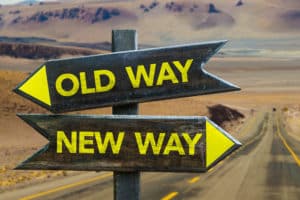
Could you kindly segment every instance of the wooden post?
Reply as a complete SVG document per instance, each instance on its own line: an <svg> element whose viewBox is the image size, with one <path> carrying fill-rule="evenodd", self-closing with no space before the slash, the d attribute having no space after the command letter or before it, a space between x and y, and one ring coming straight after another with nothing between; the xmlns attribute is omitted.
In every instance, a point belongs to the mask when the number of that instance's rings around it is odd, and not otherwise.
<svg viewBox="0 0 300 200"><path fill-rule="evenodd" d="M114 171L114 200L122 200L126 199L135 200L139 200L140 186L140 172L122 172ZM135 30L112 30L112 52L131 50L137 50L137 34ZM138 104L126 104L128 105L113 106L112 110L113 114L124 115L138 115Z"/></svg>

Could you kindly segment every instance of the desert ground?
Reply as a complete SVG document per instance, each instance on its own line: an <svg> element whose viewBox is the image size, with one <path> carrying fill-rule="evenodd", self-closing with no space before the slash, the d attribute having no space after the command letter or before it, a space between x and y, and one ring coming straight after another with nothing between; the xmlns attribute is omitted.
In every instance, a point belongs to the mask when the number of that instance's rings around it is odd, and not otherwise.
<svg viewBox="0 0 300 200"><path fill-rule="evenodd" d="M213 1L214 7L210 5L210 1L203 0L187 1L102 1L89 1L85 4L80 1L65 1L33 5L13 5L0 7L0 45L1 49L0 62L0 200L3 193L25 187L31 184L36 184L71 176L80 172L60 171L15 171L15 167L47 143L47 140L17 117L16 113L50 113L44 109L12 92L12 90L34 70L49 58L43 56L31 58L37 52L43 51L55 54L54 58L65 58L90 54L109 52L112 29L137 29L139 42L143 48L188 43L211 40L229 39L227 45L205 65L205 70L239 86L241 91L190 97L145 103L139 104L139 113L145 115L191 115L215 117L222 116L219 124L232 135L238 139L244 140L253 135L241 134L244 126L263 110L270 112L280 111L288 137L300 143L300 40L299 36L300 28L300 4L298 0L285 1L281 0L272 1L264 0L242 1L241 6L235 1L226 2L219 0ZM111 108L100 108L73 113L106 114L111 114ZM211 108L217 106L222 107L221 111L215 112ZM238 112L244 117L235 117ZM299 158L300 152L295 151ZM32 54L25 54L28 50Z"/></svg>

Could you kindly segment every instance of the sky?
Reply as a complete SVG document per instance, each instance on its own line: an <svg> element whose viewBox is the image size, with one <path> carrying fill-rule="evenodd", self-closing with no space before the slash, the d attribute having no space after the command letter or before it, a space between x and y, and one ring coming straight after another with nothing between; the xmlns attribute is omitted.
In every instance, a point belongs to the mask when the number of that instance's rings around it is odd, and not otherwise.
<svg viewBox="0 0 300 200"><path fill-rule="evenodd" d="M25 0L0 0L0 4L4 4L2 5L7 4L14 4ZM54 1L52 0L43 0L46 1Z"/></svg>
<svg viewBox="0 0 300 200"><path fill-rule="evenodd" d="M21 1L19 0L0 0L0 4L13 4Z"/></svg>

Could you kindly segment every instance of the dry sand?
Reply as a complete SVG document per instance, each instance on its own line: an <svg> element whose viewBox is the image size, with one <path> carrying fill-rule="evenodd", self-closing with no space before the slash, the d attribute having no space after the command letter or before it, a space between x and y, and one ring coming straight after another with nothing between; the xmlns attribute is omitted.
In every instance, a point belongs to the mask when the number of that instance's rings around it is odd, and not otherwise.
<svg viewBox="0 0 300 200"><path fill-rule="evenodd" d="M290 135L296 140L300 142L300 104L289 107L291 108L284 107L283 110L285 114L286 128L287 126L288 134Z"/></svg>

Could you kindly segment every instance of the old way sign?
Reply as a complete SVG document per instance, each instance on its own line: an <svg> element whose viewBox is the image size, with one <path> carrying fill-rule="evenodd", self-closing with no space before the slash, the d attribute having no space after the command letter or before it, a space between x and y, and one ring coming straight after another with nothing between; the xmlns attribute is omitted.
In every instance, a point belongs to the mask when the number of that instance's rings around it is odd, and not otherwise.
<svg viewBox="0 0 300 200"><path fill-rule="evenodd" d="M204 64L224 45L226 41L216 41L212 42L199 43L187 45L149 49L144 50L120 52L102 55L98 55L68 59L52 60L46 62L28 77L25 81L18 85L14 91L55 113L60 112L80 110L90 108L100 107L165 99L230 91L239 90L238 87L215 76L206 72L203 68Z"/></svg>
<svg viewBox="0 0 300 200"><path fill-rule="evenodd" d="M128 170L149 171L163 171L204 172L213 166L227 155L239 147L241 144L227 133L205 117L140 116L120 115L94 116L96 115L42 115L24 114L18 116L39 132L50 142L27 160L18 166L17 169L49 169L72 170L110 170L124 171Z"/></svg>

